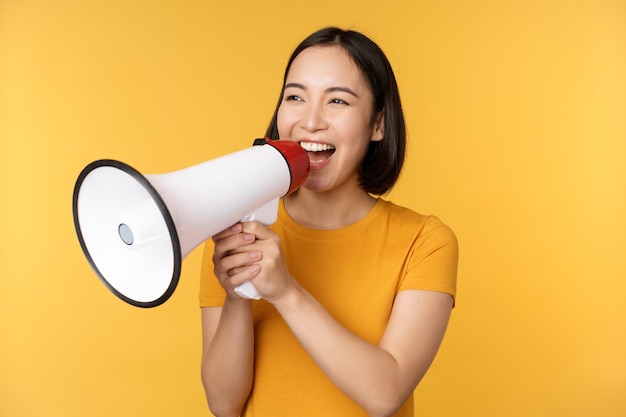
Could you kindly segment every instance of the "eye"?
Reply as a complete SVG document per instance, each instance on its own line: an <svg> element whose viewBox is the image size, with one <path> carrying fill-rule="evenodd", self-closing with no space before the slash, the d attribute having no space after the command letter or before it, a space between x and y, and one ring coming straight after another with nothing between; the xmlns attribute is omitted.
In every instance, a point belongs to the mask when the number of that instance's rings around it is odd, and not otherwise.
<svg viewBox="0 0 626 417"><path fill-rule="evenodd" d="M336 104L349 105L349 103L343 100L338 98L335 98L330 100L330 104Z"/></svg>
<svg viewBox="0 0 626 417"><path fill-rule="evenodd" d="M302 98L300 96L296 95L286 95L284 99L286 101L302 101Z"/></svg>

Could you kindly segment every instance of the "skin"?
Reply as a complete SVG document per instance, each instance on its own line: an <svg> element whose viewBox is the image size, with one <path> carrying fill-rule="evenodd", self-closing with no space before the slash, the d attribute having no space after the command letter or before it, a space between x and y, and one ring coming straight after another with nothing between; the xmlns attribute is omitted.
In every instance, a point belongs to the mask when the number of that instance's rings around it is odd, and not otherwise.
<svg viewBox="0 0 626 417"><path fill-rule="evenodd" d="M212 412L219 417L238 416L250 393L253 381L254 334L251 301L238 296L232 289L246 281L251 281L263 298L277 309L299 342L332 382L373 416L389 416L400 407L415 388L429 367L441 343L451 312L453 301L450 295L437 292L412 290L400 292L396 297L391 315L381 341L376 346L364 341L342 326L298 282L287 270L279 238L273 231L256 221L237 224L215 236L214 262L216 275L227 294L223 307L202 308L203 344L202 375L208 402ZM345 227L361 219L375 205L375 200L359 186L357 173L370 141L384 140L384 119L382 114L374 114L372 94L361 73L340 46L325 46L307 48L294 61L287 77L284 97L278 112L278 128L281 139L330 145L336 149L329 158L311 154L311 171L304 185L295 193L285 198L285 207L292 218L306 227L325 230Z"/></svg>

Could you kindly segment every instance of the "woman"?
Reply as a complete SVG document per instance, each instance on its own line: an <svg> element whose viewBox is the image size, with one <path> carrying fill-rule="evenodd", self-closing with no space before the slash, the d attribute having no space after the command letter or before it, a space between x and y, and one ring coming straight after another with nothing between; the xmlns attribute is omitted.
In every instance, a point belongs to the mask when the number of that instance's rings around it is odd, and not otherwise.
<svg viewBox="0 0 626 417"><path fill-rule="evenodd" d="M454 303L458 249L454 233L436 217L422 215L377 197L386 194L397 180L404 160L405 140L404 120L395 78L386 57L374 42L357 32L328 27L309 36L295 50L288 63L279 102L266 136L299 142L309 155L311 172L301 188L281 201L277 223L268 228L256 222L239 223L217 235L206 245L200 298L202 309L203 345L202 376L209 407L216 416L413 416L413 391L430 365L440 345ZM250 280L263 298L258 302L239 297L232 288Z"/></svg>

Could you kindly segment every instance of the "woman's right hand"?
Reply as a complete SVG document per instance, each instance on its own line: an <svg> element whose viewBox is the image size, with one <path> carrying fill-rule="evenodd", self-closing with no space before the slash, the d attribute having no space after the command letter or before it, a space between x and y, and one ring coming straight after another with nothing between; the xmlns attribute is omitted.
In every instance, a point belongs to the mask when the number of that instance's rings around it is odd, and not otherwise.
<svg viewBox="0 0 626 417"><path fill-rule="evenodd" d="M253 234L248 233L244 233L242 224L238 223L213 236L213 240L215 244L213 257L214 273L221 285L225 290L229 298L234 299L245 300L234 291L234 288L255 277L260 272L260 266L255 263L260 260L262 255L259 251L247 250L247 246L253 244L256 238Z"/></svg>

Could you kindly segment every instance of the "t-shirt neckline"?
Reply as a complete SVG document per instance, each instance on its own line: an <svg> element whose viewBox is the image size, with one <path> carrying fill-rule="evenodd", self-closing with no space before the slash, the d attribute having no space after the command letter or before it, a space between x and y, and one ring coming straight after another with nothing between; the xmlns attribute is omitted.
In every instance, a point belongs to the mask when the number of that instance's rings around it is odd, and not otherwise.
<svg viewBox="0 0 626 417"><path fill-rule="evenodd" d="M348 237L370 226L376 219L384 209L384 207L387 202L381 198L377 198L375 203L365 216L356 222L342 228L325 230L308 228L296 222L288 213L285 208L283 199L280 200L279 204L278 219L283 225L297 234L309 237L309 238L325 240L328 239L336 239Z"/></svg>

